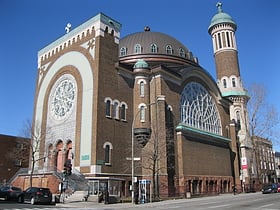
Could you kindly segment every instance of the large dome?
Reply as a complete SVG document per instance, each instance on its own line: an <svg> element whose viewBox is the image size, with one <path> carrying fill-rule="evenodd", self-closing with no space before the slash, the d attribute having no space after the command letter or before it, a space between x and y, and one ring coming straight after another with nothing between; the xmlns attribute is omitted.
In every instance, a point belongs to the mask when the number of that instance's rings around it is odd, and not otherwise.
<svg viewBox="0 0 280 210"><path fill-rule="evenodd" d="M152 32L149 27L145 27L145 31L141 32L134 33L126 36L120 40L119 46L120 54L120 58L122 57L134 55L164 55L180 57L181 59L185 59L194 61L192 54L183 44L174 38L170 36L163 33L157 32Z"/></svg>

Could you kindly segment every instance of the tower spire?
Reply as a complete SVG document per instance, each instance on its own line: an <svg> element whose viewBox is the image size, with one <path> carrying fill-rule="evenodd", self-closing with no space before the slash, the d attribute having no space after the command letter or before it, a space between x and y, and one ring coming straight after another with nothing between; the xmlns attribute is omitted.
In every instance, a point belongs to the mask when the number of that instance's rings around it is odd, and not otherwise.
<svg viewBox="0 0 280 210"><path fill-rule="evenodd" d="M218 13L224 12L222 10L222 3L221 2L217 2L216 6L218 9Z"/></svg>

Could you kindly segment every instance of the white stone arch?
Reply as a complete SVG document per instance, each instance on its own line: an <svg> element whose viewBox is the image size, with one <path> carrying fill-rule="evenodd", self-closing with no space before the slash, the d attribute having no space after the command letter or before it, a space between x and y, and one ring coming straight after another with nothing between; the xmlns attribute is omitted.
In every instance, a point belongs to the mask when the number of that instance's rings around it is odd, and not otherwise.
<svg viewBox="0 0 280 210"><path fill-rule="evenodd" d="M65 66L74 66L78 69L81 76L82 83L83 87L81 109L82 110L81 115L81 135L80 137L81 141L80 143L81 147L80 153L90 157L86 160L81 160L81 166L90 165L91 155L91 144L92 122L92 114L87 113L92 110L93 103L93 75L92 71L91 66L86 56L79 52L72 51L62 55L62 56L58 58L48 70L41 84L36 101L35 116L36 128L37 126L41 127L43 116L43 112L47 110L48 107L44 107L44 99L47 95L47 91L48 87L56 73ZM87 109L87 112L83 111Z"/></svg>

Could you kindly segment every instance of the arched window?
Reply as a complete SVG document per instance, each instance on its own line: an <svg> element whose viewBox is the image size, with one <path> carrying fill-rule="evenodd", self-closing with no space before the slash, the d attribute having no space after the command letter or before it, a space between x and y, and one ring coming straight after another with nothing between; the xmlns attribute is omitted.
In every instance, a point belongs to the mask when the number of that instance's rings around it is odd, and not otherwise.
<svg viewBox="0 0 280 210"><path fill-rule="evenodd" d="M226 88L227 88L227 83L226 79L223 79L223 87Z"/></svg>
<svg viewBox="0 0 280 210"><path fill-rule="evenodd" d="M110 163L110 147L111 146L107 145L105 147L105 163Z"/></svg>
<svg viewBox="0 0 280 210"><path fill-rule="evenodd" d="M173 53L172 47L169 45L167 45L166 48L166 54L172 55Z"/></svg>
<svg viewBox="0 0 280 210"><path fill-rule="evenodd" d="M218 47L219 49L222 48L222 44L221 35L222 34L218 33Z"/></svg>
<svg viewBox="0 0 280 210"><path fill-rule="evenodd" d="M151 52L153 53L157 53L158 51L157 45L156 44L152 44L151 47Z"/></svg>
<svg viewBox="0 0 280 210"><path fill-rule="evenodd" d="M124 47L123 46L120 50L120 56L125 56L127 53L127 49Z"/></svg>
<svg viewBox="0 0 280 210"><path fill-rule="evenodd" d="M232 87L236 87L236 82L235 78L232 78Z"/></svg>
<svg viewBox="0 0 280 210"><path fill-rule="evenodd" d="M105 109L105 113L106 117L111 117L111 108L112 100L109 98L105 98L105 107L106 105Z"/></svg>
<svg viewBox="0 0 280 210"><path fill-rule="evenodd" d="M179 50L179 55L180 57L184 57L185 59L185 52L181 47Z"/></svg>
<svg viewBox="0 0 280 210"><path fill-rule="evenodd" d="M115 100L113 104L113 118L115 119L119 119L119 102Z"/></svg>
<svg viewBox="0 0 280 210"><path fill-rule="evenodd" d="M145 122L145 113L146 115L145 111L145 107L146 106L142 105L140 107L140 120L141 122Z"/></svg>
<svg viewBox="0 0 280 210"><path fill-rule="evenodd" d="M141 81L140 84L140 96L143 97L145 93L145 92L144 89L145 91L145 86L144 81Z"/></svg>
<svg viewBox="0 0 280 210"><path fill-rule="evenodd" d="M236 117L237 123L239 127L239 130L241 125L241 120L240 111L236 111Z"/></svg>
<svg viewBox="0 0 280 210"><path fill-rule="evenodd" d="M209 132L217 134L221 134L221 122L218 110L211 95L208 92L202 85L196 82L189 82L185 87L181 95L181 122L186 125L192 127Z"/></svg>
<svg viewBox="0 0 280 210"><path fill-rule="evenodd" d="M103 146L104 152L105 157L104 155L104 161L105 165L111 165L112 155L112 151L113 147L111 143L110 142L106 142L106 144L105 142Z"/></svg>
<svg viewBox="0 0 280 210"><path fill-rule="evenodd" d="M166 121L168 125L172 124L173 122L173 115L172 110L173 110L171 105L168 105L166 111Z"/></svg>
<svg viewBox="0 0 280 210"><path fill-rule="evenodd" d="M122 121L126 121L126 113L127 105L123 102L122 101L121 108L121 119Z"/></svg>
<svg viewBox="0 0 280 210"><path fill-rule="evenodd" d="M139 54L142 52L142 49L140 44L136 44L134 48L134 53Z"/></svg>

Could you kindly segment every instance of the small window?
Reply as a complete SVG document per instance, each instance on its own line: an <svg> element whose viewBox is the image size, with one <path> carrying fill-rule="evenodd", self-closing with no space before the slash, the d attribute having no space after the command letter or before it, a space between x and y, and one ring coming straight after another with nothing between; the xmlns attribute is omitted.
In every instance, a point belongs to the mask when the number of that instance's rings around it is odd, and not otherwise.
<svg viewBox="0 0 280 210"><path fill-rule="evenodd" d="M143 104L140 108L140 120L141 122L145 122L145 107Z"/></svg>
<svg viewBox="0 0 280 210"><path fill-rule="evenodd" d="M145 90L145 85L143 81L141 81L140 84L140 96L143 97L145 93L144 88Z"/></svg>
<svg viewBox="0 0 280 210"><path fill-rule="evenodd" d="M236 118L238 126L241 126L241 123L240 125L241 121L240 111L236 111Z"/></svg>
<svg viewBox="0 0 280 210"><path fill-rule="evenodd" d="M173 120L172 107L169 105L168 104L166 111L166 122L169 124L167 125L172 124Z"/></svg>
<svg viewBox="0 0 280 210"><path fill-rule="evenodd" d="M222 48L221 34L219 32L218 34L218 47L219 49Z"/></svg>
<svg viewBox="0 0 280 210"><path fill-rule="evenodd" d="M110 163L110 147L111 146L107 145L105 147L105 163Z"/></svg>
<svg viewBox="0 0 280 210"><path fill-rule="evenodd" d="M108 100L106 102L106 117L111 117L111 102L112 101Z"/></svg>
<svg viewBox="0 0 280 210"><path fill-rule="evenodd" d="M119 104L116 100L113 105L113 111L114 117L113 115L114 119L119 119Z"/></svg>
<svg viewBox="0 0 280 210"><path fill-rule="evenodd" d="M124 48L123 46L120 50L120 56L125 56L127 54L125 46Z"/></svg>
<svg viewBox="0 0 280 210"><path fill-rule="evenodd" d="M17 159L15 160L14 161L14 165L17 166L22 166L22 161L18 159Z"/></svg>
<svg viewBox="0 0 280 210"><path fill-rule="evenodd" d="M226 88L227 88L227 83L226 79L223 79L223 87Z"/></svg>
<svg viewBox="0 0 280 210"><path fill-rule="evenodd" d="M103 146L104 150L104 156L105 154L104 159L104 164L107 165L111 165L112 155L112 151L113 147L111 143L110 142L106 142Z"/></svg>
<svg viewBox="0 0 280 210"><path fill-rule="evenodd" d="M179 50L179 55L180 57L184 57L185 59L186 55L185 57L185 52L181 47Z"/></svg>
<svg viewBox="0 0 280 210"><path fill-rule="evenodd" d="M134 50L134 51L136 54L140 54L142 49L140 44L136 44Z"/></svg>
<svg viewBox="0 0 280 210"><path fill-rule="evenodd" d="M125 121L126 119L126 108L125 104L122 104L121 109L121 120Z"/></svg>
<svg viewBox="0 0 280 210"><path fill-rule="evenodd" d="M157 53L158 51L157 45L156 44L152 44L151 47L151 52L153 53Z"/></svg>
<svg viewBox="0 0 280 210"><path fill-rule="evenodd" d="M227 47L230 47L230 39L229 32L226 32L226 35Z"/></svg>
<svg viewBox="0 0 280 210"><path fill-rule="evenodd" d="M236 87L236 82L235 78L232 78L232 87Z"/></svg>
<svg viewBox="0 0 280 210"><path fill-rule="evenodd" d="M166 48L166 54L172 55L173 53L172 47L169 45L167 45Z"/></svg>

